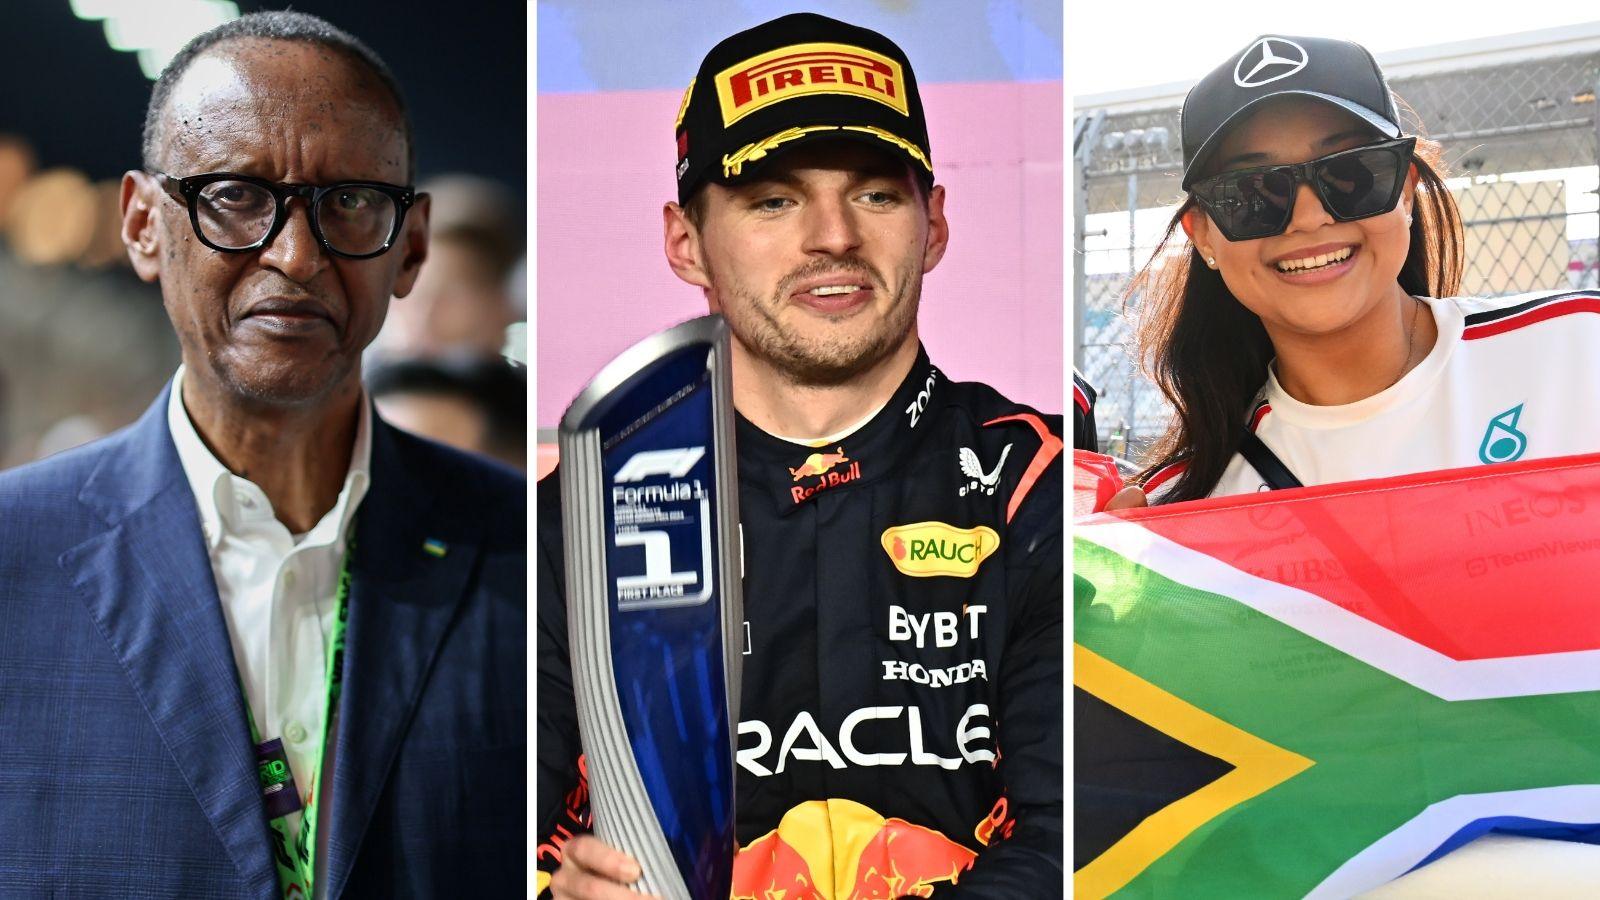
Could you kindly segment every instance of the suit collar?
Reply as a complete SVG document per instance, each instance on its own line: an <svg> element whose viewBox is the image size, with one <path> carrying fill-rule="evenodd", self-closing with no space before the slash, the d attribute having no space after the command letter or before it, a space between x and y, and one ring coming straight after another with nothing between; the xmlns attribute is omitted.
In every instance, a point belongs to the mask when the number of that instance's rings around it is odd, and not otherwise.
<svg viewBox="0 0 1600 900"><path fill-rule="evenodd" d="M132 426L107 440L107 450L80 490L78 500L97 511L108 525L115 525L173 487L175 481L181 486L184 482L184 472L166 424L166 415L171 387L170 382L158 398Z"/></svg>
<svg viewBox="0 0 1600 900"><path fill-rule="evenodd" d="M164 395L129 429L106 443L106 451L80 491L79 501L102 516L104 529L61 555L58 561L120 662L130 684L253 897L271 897L277 885L237 673L195 505L167 427L165 413L168 394Z"/></svg>

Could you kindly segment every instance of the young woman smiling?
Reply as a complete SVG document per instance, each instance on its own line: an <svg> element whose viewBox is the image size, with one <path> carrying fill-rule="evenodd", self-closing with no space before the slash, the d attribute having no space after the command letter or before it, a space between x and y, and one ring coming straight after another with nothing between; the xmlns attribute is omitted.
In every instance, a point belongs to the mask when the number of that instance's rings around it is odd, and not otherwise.
<svg viewBox="0 0 1600 900"><path fill-rule="evenodd" d="M1600 408L1600 315L1568 315L1600 312L1600 294L1566 291L1487 299L1459 298L1463 237L1457 206L1443 182L1438 144L1403 132L1394 100L1371 54L1357 44L1316 38L1267 36L1259 39L1200 81L1187 97L1181 114L1187 196L1151 262L1133 282L1144 304L1140 338L1144 362L1177 412L1173 424L1151 449L1142 489L1164 502L1600 450L1600 417L1576 413ZM1112 508L1141 504L1144 496L1133 488L1113 501Z"/></svg>

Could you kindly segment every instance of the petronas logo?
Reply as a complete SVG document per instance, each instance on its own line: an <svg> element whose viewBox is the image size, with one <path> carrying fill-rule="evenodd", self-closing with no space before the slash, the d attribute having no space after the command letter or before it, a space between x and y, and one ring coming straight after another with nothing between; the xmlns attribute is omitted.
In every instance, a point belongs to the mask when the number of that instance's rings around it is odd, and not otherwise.
<svg viewBox="0 0 1600 900"><path fill-rule="evenodd" d="M1515 407L1492 417L1479 449L1480 460L1486 464L1510 462L1519 459L1527 449L1527 437L1516 428L1524 404L1519 404Z"/></svg>

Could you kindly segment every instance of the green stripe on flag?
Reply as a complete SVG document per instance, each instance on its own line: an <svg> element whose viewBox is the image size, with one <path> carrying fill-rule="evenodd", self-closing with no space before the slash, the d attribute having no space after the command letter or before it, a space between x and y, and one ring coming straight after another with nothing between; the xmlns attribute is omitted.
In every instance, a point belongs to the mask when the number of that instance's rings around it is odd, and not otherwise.
<svg viewBox="0 0 1600 900"><path fill-rule="evenodd" d="M1075 641L1116 666L1245 732L1314 763L1299 774L1211 818L1135 874L1118 896L1243 897L1304 896L1339 866L1437 801L1460 795L1600 782L1600 742L1593 737L1600 718L1600 691L1447 702L1258 612L1236 599L1188 587L1093 543L1079 538L1075 543Z"/></svg>

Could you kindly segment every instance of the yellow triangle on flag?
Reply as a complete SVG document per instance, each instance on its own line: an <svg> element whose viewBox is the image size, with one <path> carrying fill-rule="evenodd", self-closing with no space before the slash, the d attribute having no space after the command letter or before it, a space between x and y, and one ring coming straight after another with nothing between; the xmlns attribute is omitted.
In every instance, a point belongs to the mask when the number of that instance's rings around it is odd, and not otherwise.
<svg viewBox="0 0 1600 900"><path fill-rule="evenodd" d="M1074 643L1074 685L1172 738L1233 765L1233 771L1154 813L1074 874L1074 895L1081 898L1104 898L1125 886L1152 863L1217 815L1282 783L1312 766L1313 761L1247 732L1191 704L1120 667L1083 646Z"/></svg>

